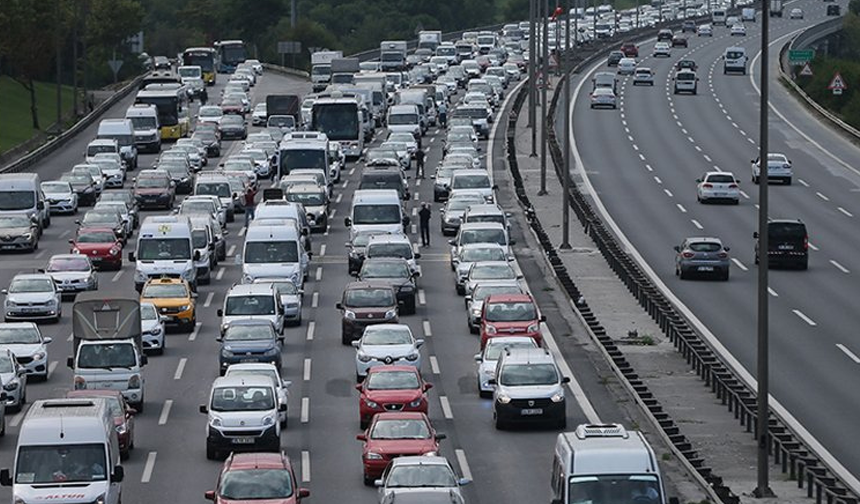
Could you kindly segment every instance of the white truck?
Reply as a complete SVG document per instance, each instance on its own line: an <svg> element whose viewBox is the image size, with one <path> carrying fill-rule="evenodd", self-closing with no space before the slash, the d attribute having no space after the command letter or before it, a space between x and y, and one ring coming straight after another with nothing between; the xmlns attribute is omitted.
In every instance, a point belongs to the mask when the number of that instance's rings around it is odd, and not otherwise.
<svg viewBox="0 0 860 504"><path fill-rule="evenodd" d="M331 64L332 60L342 58L344 53L341 51L319 51L311 54L311 78L314 92L323 90L331 81Z"/></svg>
<svg viewBox="0 0 860 504"><path fill-rule="evenodd" d="M770 0L770 17L782 17L783 13L783 0Z"/></svg>
<svg viewBox="0 0 860 504"><path fill-rule="evenodd" d="M331 65L331 84L352 84L354 81L354 76L360 72L360 63L358 58L340 58L332 60Z"/></svg>
<svg viewBox="0 0 860 504"><path fill-rule="evenodd" d="M419 32L418 41L418 48L421 49L425 48L435 52L435 50L442 42L442 32L437 30L425 30Z"/></svg>
<svg viewBox="0 0 860 504"><path fill-rule="evenodd" d="M389 40L387 41L382 41L380 45L380 63L381 71L401 71L406 70L407 42L402 40Z"/></svg>

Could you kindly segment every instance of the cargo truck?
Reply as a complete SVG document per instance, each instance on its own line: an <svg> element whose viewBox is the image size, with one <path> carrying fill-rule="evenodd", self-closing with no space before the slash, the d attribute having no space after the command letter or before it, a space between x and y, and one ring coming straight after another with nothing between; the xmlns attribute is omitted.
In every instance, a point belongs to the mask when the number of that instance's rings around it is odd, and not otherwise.
<svg viewBox="0 0 860 504"><path fill-rule="evenodd" d="M407 51L407 41L396 40L394 41L383 41L380 45L380 61L381 71L402 71L407 69L406 61Z"/></svg>
<svg viewBox="0 0 860 504"><path fill-rule="evenodd" d="M418 41L418 49L425 48L435 52L435 50L442 42L442 32L437 30L425 30L419 32Z"/></svg>
<svg viewBox="0 0 860 504"><path fill-rule="evenodd" d="M332 60L344 57L342 51L319 51L311 54L311 78L314 92L322 90L331 82L331 64Z"/></svg>
<svg viewBox="0 0 860 504"><path fill-rule="evenodd" d="M782 17L783 13L783 0L770 0L770 17Z"/></svg>
<svg viewBox="0 0 860 504"><path fill-rule="evenodd" d="M267 119L272 116L291 116L295 119L297 123L301 120L300 112L301 98L297 95L278 95L272 94L266 96L266 107Z"/></svg>
<svg viewBox="0 0 860 504"><path fill-rule="evenodd" d="M338 58L331 61L331 84L352 84L353 82L354 75L360 72L360 63L358 58Z"/></svg>

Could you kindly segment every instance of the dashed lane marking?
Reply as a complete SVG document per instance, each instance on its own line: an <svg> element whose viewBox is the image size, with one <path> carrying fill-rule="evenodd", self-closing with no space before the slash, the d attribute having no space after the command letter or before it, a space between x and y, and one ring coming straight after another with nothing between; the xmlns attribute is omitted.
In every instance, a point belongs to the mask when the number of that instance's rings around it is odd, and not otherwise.
<svg viewBox="0 0 860 504"><path fill-rule="evenodd" d="M791 311L800 318L810 326L815 327L813 326L817 326L816 322L814 321L802 312L800 310L794 309Z"/></svg>
<svg viewBox="0 0 860 504"><path fill-rule="evenodd" d="M218 281L222 280L225 270L225 268L221 266L216 274L216 280L218 280Z"/></svg>
<svg viewBox="0 0 860 504"><path fill-rule="evenodd" d="M195 341L199 332L200 327L202 326L202 322L197 322L194 328L190 334L188 338L188 341Z"/></svg>
<svg viewBox="0 0 860 504"><path fill-rule="evenodd" d="M305 358L304 360L303 373L303 380L306 381L310 381L311 377L311 371L312 363L311 358Z"/></svg>
<svg viewBox="0 0 860 504"><path fill-rule="evenodd" d="M442 374L440 372L440 370L438 360L436 356L430 356L429 359L432 373L436 375Z"/></svg>
<svg viewBox="0 0 860 504"><path fill-rule="evenodd" d="M157 455L157 452L152 451L148 453L143 473L141 477L141 483L149 483L151 479L155 464Z"/></svg>
<svg viewBox="0 0 860 504"><path fill-rule="evenodd" d="M673 193L669 190L668 189L664 189L664 191L670 198L673 197Z"/></svg>
<svg viewBox="0 0 860 504"><path fill-rule="evenodd" d="M176 370L174 374L174 380L179 380L181 379L188 360L187 358L181 358L178 363L177 366Z"/></svg>
<svg viewBox="0 0 860 504"><path fill-rule="evenodd" d="M451 409L449 401L447 397L443 395L439 398L444 417L447 419L453 419L453 413Z"/></svg>
<svg viewBox="0 0 860 504"><path fill-rule="evenodd" d="M227 250L226 254L227 256L231 256L235 253L236 247L235 243L233 246L232 244L228 250Z"/></svg>
<svg viewBox="0 0 860 504"><path fill-rule="evenodd" d="M679 203L677 203L676 206L682 213L687 213L687 211L685 207Z"/></svg>
<svg viewBox="0 0 860 504"><path fill-rule="evenodd" d="M426 295L424 289L419 289L418 292L418 301L419 305L424 306L426 305Z"/></svg>
<svg viewBox="0 0 860 504"><path fill-rule="evenodd" d="M326 244L322 244L320 247L319 257L325 256L327 246Z"/></svg>
<svg viewBox="0 0 860 504"><path fill-rule="evenodd" d="M732 257L732 262L739 268L743 271L748 271L748 267L744 265L741 261L736 258Z"/></svg>
<svg viewBox="0 0 860 504"><path fill-rule="evenodd" d="M319 297L319 292L313 292L312 297L311 308L316 308L318 307Z"/></svg>
<svg viewBox="0 0 860 504"><path fill-rule="evenodd" d="M432 337L432 332L429 320L424 320L422 323L423 330L425 337Z"/></svg>
<svg viewBox="0 0 860 504"><path fill-rule="evenodd" d="M847 274L851 272L850 271L842 265L836 261L834 260L830 260L829 262L835 267L842 272Z"/></svg>
<svg viewBox="0 0 860 504"><path fill-rule="evenodd" d="M318 266L316 270L315 276L315 280L318 282L321 281L322 277L322 267L320 266Z"/></svg>
<svg viewBox="0 0 860 504"><path fill-rule="evenodd" d="M460 469L461 474L463 477L472 480L472 475L466 456L465 451L461 449L456 449L455 453Z"/></svg>
<svg viewBox="0 0 860 504"><path fill-rule="evenodd" d="M301 473L301 478L303 483L307 483L311 481L311 476L310 455L309 451L305 450L301 453L302 468Z"/></svg>
<svg viewBox="0 0 860 504"><path fill-rule="evenodd" d="M159 415L158 425L164 425L167 423L170 412L173 404L173 400L167 399L169 400L165 400L160 416Z"/></svg>
<svg viewBox="0 0 860 504"><path fill-rule="evenodd" d="M836 344L837 349L838 348L852 360L856 363L860 365L860 357L859 357L846 347L843 344L839 343L841 344Z"/></svg>
<svg viewBox="0 0 860 504"><path fill-rule="evenodd" d="M820 198L825 201L830 201L829 197L826 196L820 192L816 192L816 195Z"/></svg>
<svg viewBox="0 0 860 504"><path fill-rule="evenodd" d="M848 217L853 217L853 214L848 211L842 207L838 207L838 211L839 211Z"/></svg>
<svg viewBox="0 0 860 504"><path fill-rule="evenodd" d="M310 323L309 321L306 338L309 342L310 341L314 339L315 325L315 321L311 321Z"/></svg>
<svg viewBox="0 0 860 504"><path fill-rule="evenodd" d="M696 228L702 231L703 227L696 219L691 219L691 221Z"/></svg>
<svg viewBox="0 0 860 504"><path fill-rule="evenodd" d="M214 297L214 292L209 292L204 302L203 307L209 307Z"/></svg>
<svg viewBox="0 0 860 504"><path fill-rule="evenodd" d="M300 419L301 423L308 423L309 419L309 397L303 397L301 400L301 406Z"/></svg>
<svg viewBox="0 0 860 504"><path fill-rule="evenodd" d="M120 270L112 277L111 282L117 282L122 276L124 272L124 270Z"/></svg>

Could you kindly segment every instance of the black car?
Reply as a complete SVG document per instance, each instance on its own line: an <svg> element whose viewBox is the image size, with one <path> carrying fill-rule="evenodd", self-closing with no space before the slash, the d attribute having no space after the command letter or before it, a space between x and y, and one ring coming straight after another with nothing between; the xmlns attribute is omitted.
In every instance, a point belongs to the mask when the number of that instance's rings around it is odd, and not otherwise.
<svg viewBox="0 0 860 504"><path fill-rule="evenodd" d="M625 57L624 52L620 51L612 51L609 55L607 61L607 66L617 66L620 60Z"/></svg>
<svg viewBox="0 0 860 504"><path fill-rule="evenodd" d="M840 16L841 14L841 10L839 5L828 5L826 9L826 15L829 16Z"/></svg>
<svg viewBox="0 0 860 504"><path fill-rule="evenodd" d="M220 126L222 137L222 139L245 139L247 136L247 127L244 120L241 116L233 114L225 114L222 119Z"/></svg>
<svg viewBox="0 0 860 504"><path fill-rule="evenodd" d="M97 191L92 177L84 175L72 174L63 174L60 179L62 181L68 182L78 197L78 202L79 206L91 206L95 204L97 199Z"/></svg>
<svg viewBox="0 0 860 504"><path fill-rule="evenodd" d="M671 43L672 47L684 47L684 48L688 47L688 42L687 38L680 35L674 35Z"/></svg>
<svg viewBox="0 0 860 504"><path fill-rule="evenodd" d="M694 60L683 59L678 61L676 65L676 69L679 70L688 69L693 71L697 71L697 65Z"/></svg>
<svg viewBox="0 0 860 504"><path fill-rule="evenodd" d="M243 362L249 362L272 363L280 372L281 366L281 352L283 337L279 335L270 321L259 319L233 320L224 332L223 336L215 337L221 344L221 350L219 354L220 374L223 375L231 364Z"/></svg>
<svg viewBox="0 0 860 504"><path fill-rule="evenodd" d="M400 258L369 258L364 260L362 267L358 274L359 280L363 282L372 282L390 285L395 290L398 306L402 307L402 314L414 314L416 310L416 304L417 288L415 280L419 274L411 268L407 260Z"/></svg>
<svg viewBox="0 0 860 504"><path fill-rule="evenodd" d="M660 29L657 35L657 41L672 41L674 36L673 30L669 29Z"/></svg>
<svg viewBox="0 0 860 504"><path fill-rule="evenodd" d="M682 24L682 25L681 29L682 33L690 32L695 33L697 29L696 30L696 25L694 21L690 20L685 20Z"/></svg>
<svg viewBox="0 0 860 504"><path fill-rule="evenodd" d="M808 235L805 224L798 219L775 219L768 222L768 267L795 267L805 271L808 267L808 254L809 250ZM755 248L755 263L759 265L759 237L757 232L752 235L756 239Z"/></svg>

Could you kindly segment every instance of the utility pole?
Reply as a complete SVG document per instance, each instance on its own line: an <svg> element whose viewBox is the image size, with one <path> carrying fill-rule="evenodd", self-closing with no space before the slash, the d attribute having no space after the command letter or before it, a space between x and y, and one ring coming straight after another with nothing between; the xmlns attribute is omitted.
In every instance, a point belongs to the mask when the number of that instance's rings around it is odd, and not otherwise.
<svg viewBox="0 0 860 504"><path fill-rule="evenodd" d="M537 40L538 34L536 29L537 5L537 0L530 0L530 29L529 52L529 79L528 83L529 89L528 95L529 99L529 111L528 122L531 129L531 148L530 157L537 157L536 147L537 141L536 108L537 95L536 80Z"/></svg>
<svg viewBox="0 0 860 504"><path fill-rule="evenodd" d="M541 99L541 155L540 188L538 196L547 195L546 185L547 151L547 132L548 118L546 117L547 111L547 88L549 84L548 45L548 0L540 0L542 5L542 25L543 29L542 50L542 76Z"/></svg>
<svg viewBox="0 0 860 504"><path fill-rule="evenodd" d="M597 16L597 1L599 0L593 0L592 5L593 10L592 31L592 40L595 41L597 40L596 28Z"/></svg>
<svg viewBox="0 0 860 504"><path fill-rule="evenodd" d="M79 11L79 4L76 0L74 3L74 18L72 26L72 52L73 50L72 63L73 97L73 114L76 120L79 114L78 101L78 33Z"/></svg>
<svg viewBox="0 0 860 504"><path fill-rule="evenodd" d="M559 3L560 0L556 0L556 8L553 13L556 19L555 28L555 45L556 67L556 76L561 76L561 66L560 62L561 54L561 16L557 15L560 6Z"/></svg>
<svg viewBox="0 0 860 504"><path fill-rule="evenodd" d="M61 68L62 64L61 53L61 37L60 0L55 0L55 33L56 55L56 108L57 112L56 127L57 133L61 132L63 127L62 120L62 80Z"/></svg>
<svg viewBox="0 0 860 504"><path fill-rule="evenodd" d="M569 203L570 179L570 153L571 147L570 136L571 132L570 87L570 65L566 63L564 71L565 72L564 81L564 133L564 164L563 170L564 174L563 182L562 215L563 220L562 229L562 242L559 249L566 250L571 248L569 241L570 227ZM570 41L570 32L569 13L566 23L566 37L564 57L560 61L569 62L572 48ZM567 0L567 11L570 12L570 4L571 0Z"/></svg>
<svg viewBox="0 0 860 504"><path fill-rule="evenodd" d="M90 101L88 89L88 63L87 38L85 35L82 39L82 58L83 62L82 69L82 77L84 96L83 104L84 114L85 115L91 112L89 105ZM82 25L82 33L86 33L88 13L88 4L89 0L83 0Z"/></svg>
<svg viewBox="0 0 860 504"><path fill-rule="evenodd" d="M769 421L769 304L768 281L769 266L768 207L768 139L769 59L768 49L769 11L769 2L765 0L762 4L762 19L760 87L761 91L760 101L759 164L760 169L759 184L758 254L759 264L758 268L757 375L757 417L756 428L757 452L757 486L753 493L756 498L769 498L775 496L769 485L769 438L768 433Z"/></svg>

